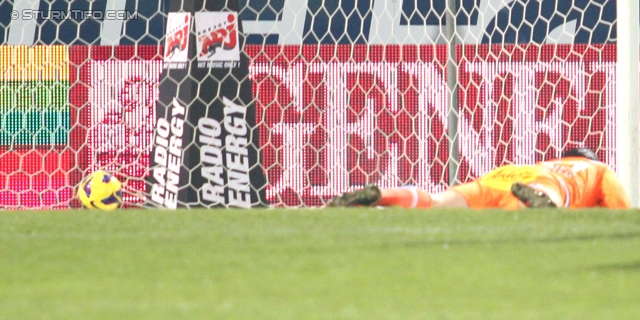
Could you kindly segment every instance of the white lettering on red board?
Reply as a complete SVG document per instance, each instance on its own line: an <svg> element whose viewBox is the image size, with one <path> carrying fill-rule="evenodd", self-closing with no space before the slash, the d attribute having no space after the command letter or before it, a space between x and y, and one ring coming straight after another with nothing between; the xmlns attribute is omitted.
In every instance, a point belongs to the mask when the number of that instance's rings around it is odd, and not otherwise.
<svg viewBox="0 0 640 320"><path fill-rule="evenodd" d="M277 165L281 173L270 176L266 197L272 198L287 189L311 196L323 196L337 194L359 186L350 180L356 171L365 171L358 161L377 161L375 181L383 187L394 187L403 184L399 176L410 177L415 185L431 191L438 191L446 187L446 176L442 172L446 166L446 133L448 129L448 88L442 63L419 62L371 62L294 63L287 66L256 62L249 68L254 84L268 79L277 87L278 95L257 89L257 104L260 109L293 107L298 116L283 115L280 121L264 124L269 131L261 137L280 136L283 144L271 146L278 151L277 163L262 163L267 170ZM533 163L542 152L557 155L570 138L578 142L589 132L589 128L571 127L575 117L591 117L595 111L586 109L588 84L597 72L608 72L599 63L570 62L466 62L459 65L460 84L459 93L468 100L459 100L458 139L460 153L469 169L469 177L475 177L485 173L501 163ZM322 183L309 183L310 173L314 166L322 168ZM353 99L358 87L364 87L365 97L357 101ZM321 149L309 143L319 135L325 143ZM541 104L540 93L544 91L551 99ZM385 123L384 114L390 114L396 123ZM567 104L574 107L576 115L566 113ZM505 108L507 112L501 120L496 114ZM607 115L607 129L611 127L614 119ZM364 85L363 79L373 79L374 85ZM319 109L317 115L307 116L312 108ZM478 93L476 98L469 98L473 89ZM273 142L261 140L261 148ZM404 134L402 126L412 126ZM309 157L318 159L310 162Z"/></svg>

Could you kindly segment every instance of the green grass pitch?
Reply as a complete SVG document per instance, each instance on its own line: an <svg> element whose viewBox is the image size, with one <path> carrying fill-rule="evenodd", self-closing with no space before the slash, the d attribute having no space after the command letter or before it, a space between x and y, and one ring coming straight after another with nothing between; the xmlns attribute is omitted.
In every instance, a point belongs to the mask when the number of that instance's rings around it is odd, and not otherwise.
<svg viewBox="0 0 640 320"><path fill-rule="evenodd" d="M640 319L640 213L636 210L619 211L593 210L576 211L556 210L497 211L415 210L359 208L353 209L193 210L189 211L123 210L109 213L83 210L0 212L0 319Z"/></svg>

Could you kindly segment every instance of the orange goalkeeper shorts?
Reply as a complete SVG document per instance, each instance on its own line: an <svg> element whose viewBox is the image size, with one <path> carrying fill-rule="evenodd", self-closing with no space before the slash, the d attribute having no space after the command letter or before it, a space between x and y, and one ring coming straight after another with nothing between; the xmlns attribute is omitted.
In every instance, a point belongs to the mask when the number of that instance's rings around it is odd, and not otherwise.
<svg viewBox="0 0 640 320"><path fill-rule="evenodd" d="M485 208L489 208L518 209L524 206L511 192L511 186L516 182L521 182L546 192L558 195L562 195L562 188L557 180L545 169L539 166L517 166L507 165L496 169L492 171L475 181L451 187L450 189L460 193L466 200L469 207L478 209Z"/></svg>

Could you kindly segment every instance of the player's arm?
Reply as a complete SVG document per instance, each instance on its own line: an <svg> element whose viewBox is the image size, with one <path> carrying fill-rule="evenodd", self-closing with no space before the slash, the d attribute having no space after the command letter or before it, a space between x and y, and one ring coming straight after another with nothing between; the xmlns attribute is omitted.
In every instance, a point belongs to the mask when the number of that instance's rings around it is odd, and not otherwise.
<svg viewBox="0 0 640 320"><path fill-rule="evenodd" d="M615 174L612 170L606 170L602 177L601 188L601 194L600 205L604 207L611 208L630 208L631 204L630 198L620 182L617 178Z"/></svg>

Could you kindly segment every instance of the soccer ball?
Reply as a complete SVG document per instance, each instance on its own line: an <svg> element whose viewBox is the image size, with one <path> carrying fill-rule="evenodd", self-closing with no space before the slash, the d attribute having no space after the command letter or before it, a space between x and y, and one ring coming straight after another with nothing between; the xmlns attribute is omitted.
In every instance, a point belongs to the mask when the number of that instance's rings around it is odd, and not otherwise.
<svg viewBox="0 0 640 320"><path fill-rule="evenodd" d="M92 173L82 180L78 188L78 196L80 200L86 207L91 209L114 210L119 208L122 203L122 186L120 182L116 177L105 171L101 170Z"/></svg>

